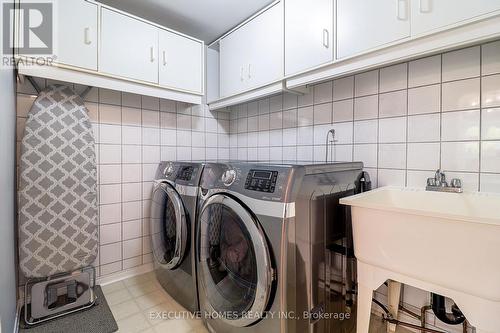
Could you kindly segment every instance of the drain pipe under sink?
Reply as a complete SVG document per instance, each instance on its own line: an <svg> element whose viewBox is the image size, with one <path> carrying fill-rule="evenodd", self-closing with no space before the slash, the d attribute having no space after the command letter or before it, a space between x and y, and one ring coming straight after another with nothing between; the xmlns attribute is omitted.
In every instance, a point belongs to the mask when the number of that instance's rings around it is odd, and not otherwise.
<svg viewBox="0 0 500 333"><path fill-rule="evenodd" d="M443 322L450 325L458 325L463 323L466 318L455 303L453 304L451 309L451 313L446 311L446 301L444 296L432 293L432 309L436 317Z"/></svg>

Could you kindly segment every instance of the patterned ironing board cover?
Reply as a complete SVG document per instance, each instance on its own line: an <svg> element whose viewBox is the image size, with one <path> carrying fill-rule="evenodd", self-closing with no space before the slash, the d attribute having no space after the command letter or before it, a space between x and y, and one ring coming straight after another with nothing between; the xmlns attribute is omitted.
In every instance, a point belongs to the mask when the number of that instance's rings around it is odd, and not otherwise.
<svg viewBox="0 0 500 333"><path fill-rule="evenodd" d="M21 147L19 197L19 253L21 270L27 278L39 278L76 270L89 265L96 260L98 249L98 217L97 172L94 135L87 110L81 98L69 87L60 85L52 85L43 90L35 101L28 115Z"/></svg>

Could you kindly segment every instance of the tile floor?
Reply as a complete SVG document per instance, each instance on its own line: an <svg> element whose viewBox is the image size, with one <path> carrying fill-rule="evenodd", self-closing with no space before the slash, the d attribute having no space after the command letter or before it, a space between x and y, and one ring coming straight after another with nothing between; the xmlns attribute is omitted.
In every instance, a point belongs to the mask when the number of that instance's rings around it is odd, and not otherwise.
<svg viewBox="0 0 500 333"><path fill-rule="evenodd" d="M187 319L182 318L176 319L160 319L155 313L168 313L173 312L190 314L185 309L171 298L161 287L155 278L154 273L150 272L142 275L133 277L125 280L102 286L103 291L119 327L119 333L156 333L165 332L188 333L206 333L207 331L203 325L202 321L198 319L191 319L186 315Z"/></svg>
<svg viewBox="0 0 500 333"><path fill-rule="evenodd" d="M157 281L153 272L137 276L110 284L102 286L103 292L117 322L119 329L118 333L162 333L166 332L185 333L208 333L201 320L193 318L189 318L189 312L176 302L165 292ZM371 322L370 333L386 333L385 325L379 317L373 316ZM170 312L185 313L187 318L169 319L165 319L157 318L156 313L172 313ZM412 333L402 328L398 328L396 333Z"/></svg>

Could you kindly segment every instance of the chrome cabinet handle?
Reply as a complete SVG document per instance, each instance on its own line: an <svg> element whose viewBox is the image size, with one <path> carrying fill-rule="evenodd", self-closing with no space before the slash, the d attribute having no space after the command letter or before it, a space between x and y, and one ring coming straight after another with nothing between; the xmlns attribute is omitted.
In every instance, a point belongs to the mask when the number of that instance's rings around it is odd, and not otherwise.
<svg viewBox="0 0 500 333"><path fill-rule="evenodd" d="M163 65L166 66L167 64L166 55L166 51L163 51Z"/></svg>
<svg viewBox="0 0 500 333"><path fill-rule="evenodd" d="M90 27L86 27L84 30L84 42L86 45L90 45L92 42L90 38Z"/></svg>
<svg viewBox="0 0 500 333"><path fill-rule="evenodd" d="M329 48L329 33L328 29L323 29L323 45L325 48Z"/></svg>
<svg viewBox="0 0 500 333"><path fill-rule="evenodd" d="M247 75L248 79L251 79L252 75L251 74L252 65L250 64L248 64L248 71Z"/></svg>
<svg viewBox="0 0 500 333"><path fill-rule="evenodd" d="M155 62L154 49L153 45L150 49L150 60L151 62Z"/></svg>
<svg viewBox="0 0 500 333"><path fill-rule="evenodd" d="M240 68L240 81L242 81L243 83L244 79L244 68L242 65Z"/></svg>
<svg viewBox="0 0 500 333"><path fill-rule="evenodd" d="M420 13L428 13L432 12L432 0L420 0L419 3L419 9Z"/></svg>
<svg viewBox="0 0 500 333"><path fill-rule="evenodd" d="M402 21L406 21L408 18L408 0L396 0L398 1L397 12L397 19Z"/></svg>

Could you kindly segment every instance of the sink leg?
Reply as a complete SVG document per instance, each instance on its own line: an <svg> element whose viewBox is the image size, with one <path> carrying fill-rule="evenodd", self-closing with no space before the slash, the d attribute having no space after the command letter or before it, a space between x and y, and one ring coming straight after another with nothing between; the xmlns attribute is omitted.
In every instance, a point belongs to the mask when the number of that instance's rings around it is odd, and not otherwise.
<svg viewBox="0 0 500 333"><path fill-rule="evenodd" d="M388 282L388 309L393 318L397 320L398 318L398 314L400 298L401 290L401 284L402 283L390 280ZM387 323L387 333L394 333L396 330L396 324Z"/></svg>
<svg viewBox="0 0 500 333"><path fill-rule="evenodd" d="M356 333L369 333L370 320L371 314L371 309L373 294L373 289L358 283L357 311Z"/></svg>

